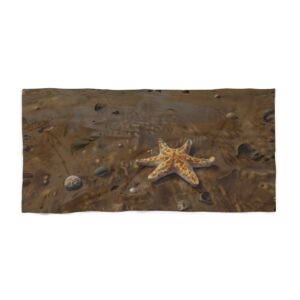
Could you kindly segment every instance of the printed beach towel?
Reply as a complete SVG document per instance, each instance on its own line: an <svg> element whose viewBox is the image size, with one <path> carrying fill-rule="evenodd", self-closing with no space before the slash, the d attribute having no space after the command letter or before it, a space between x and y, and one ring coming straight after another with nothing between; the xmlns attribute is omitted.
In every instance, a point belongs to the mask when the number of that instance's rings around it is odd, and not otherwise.
<svg viewBox="0 0 300 300"><path fill-rule="evenodd" d="M22 212L61 213L84 211L110 211L145 210L237 212L264 211L275 212L275 137L274 104L275 90L271 89L167 90L107 90L85 89L24 89L23 94L23 155L24 159Z"/></svg>

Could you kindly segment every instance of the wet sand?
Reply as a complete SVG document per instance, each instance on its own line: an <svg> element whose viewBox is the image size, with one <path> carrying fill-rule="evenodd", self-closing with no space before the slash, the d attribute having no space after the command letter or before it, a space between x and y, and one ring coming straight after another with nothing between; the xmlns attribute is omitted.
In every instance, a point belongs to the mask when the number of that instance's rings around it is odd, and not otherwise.
<svg viewBox="0 0 300 300"><path fill-rule="evenodd" d="M83 89L77 90L55 89L32 89L23 91L23 115L24 163L22 212L62 213L81 211L165 210L241 212L250 211L275 211L275 157L274 90L236 89L207 90L199 91L136 90L122 91ZM136 166L135 159L152 156L158 153L157 138L162 138L172 147L181 146L188 138L193 141L191 155L198 157L206 157L215 156L216 160L211 167L195 169L200 182L199 186L193 187L174 173L154 183L146 179L153 168ZM68 190L64 185L65 179L71 175L77 175L82 181L81 187L75 190Z"/></svg>

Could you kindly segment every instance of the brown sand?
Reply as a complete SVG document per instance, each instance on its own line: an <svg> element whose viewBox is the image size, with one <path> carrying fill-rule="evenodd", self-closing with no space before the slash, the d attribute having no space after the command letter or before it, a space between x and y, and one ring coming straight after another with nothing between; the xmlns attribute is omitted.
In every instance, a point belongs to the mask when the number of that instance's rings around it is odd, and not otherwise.
<svg viewBox="0 0 300 300"><path fill-rule="evenodd" d="M251 211L275 211L275 183L274 90L261 90L249 89L237 90L231 89L196 91L139 90L131 91L119 91L86 89L76 90L52 89L23 90L24 179L22 210L28 212L56 213L95 210L100 211L145 210L224 211L228 212ZM193 187L176 175L170 175L154 183L149 182L147 176L154 168L138 167L134 163L137 158L148 157L158 153L157 139L161 137L172 147L181 146L188 137L193 140L192 155L200 157L216 156L216 160L212 167L195 170L200 182L199 187ZM81 177L83 184L79 190L69 191L64 187L64 179L72 174ZM108 173L98 177L94 172L100 166L110 169Z"/></svg>

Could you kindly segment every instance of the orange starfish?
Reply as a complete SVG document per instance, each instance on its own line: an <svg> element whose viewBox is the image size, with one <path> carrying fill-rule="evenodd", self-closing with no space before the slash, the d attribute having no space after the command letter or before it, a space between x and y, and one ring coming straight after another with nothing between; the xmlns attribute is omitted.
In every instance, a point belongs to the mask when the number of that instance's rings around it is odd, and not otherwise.
<svg viewBox="0 0 300 300"><path fill-rule="evenodd" d="M155 181L159 179L172 173L175 173L185 180L193 186L197 186L199 184L199 180L193 169L199 167L208 167L215 161L215 157L211 156L211 157L207 159L203 158L193 157L188 154L192 144L192 142L189 138L180 148L171 148L161 139L158 140L159 148L159 155L150 157L149 158L139 159L136 162L141 165L150 166L154 166L156 167L153 172L149 174L148 179L152 181Z"/></svg>

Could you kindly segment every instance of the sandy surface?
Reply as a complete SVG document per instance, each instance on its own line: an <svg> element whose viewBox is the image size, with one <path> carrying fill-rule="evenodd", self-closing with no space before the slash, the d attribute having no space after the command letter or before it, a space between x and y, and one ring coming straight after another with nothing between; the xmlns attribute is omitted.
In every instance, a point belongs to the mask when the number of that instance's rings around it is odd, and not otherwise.
<svg viewBox="0 0 300 300"><path fill-rule="evenodd" d="M231 89L199 91L194 90L184 91L151 90L119 91L85 89L77 90L48 89L23 90L23 119L24 161L23 198L22 206L23 212L33 212L56 213L95 210L100 211L146 210L221 211L233 212L246 211L275 211L275 183L274 90L256 90L252 89L236 90ZM158 153L157 138L162 138L172 147L181 146L188 137L193 141L191 155L199 157L216 156L215 164L208 168L194 169L200 181L199 186L193 187L176 175L170 175L154 183L146 178L153 168L136 166L135 159L148 157ZM64 181L70 175L76 175L82 179L82 185L79 189L70 191L65 188ZM108 171L98 174L94 173L100 166Z"/></svg>

